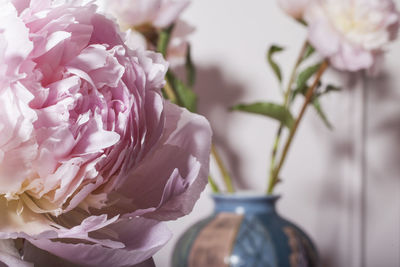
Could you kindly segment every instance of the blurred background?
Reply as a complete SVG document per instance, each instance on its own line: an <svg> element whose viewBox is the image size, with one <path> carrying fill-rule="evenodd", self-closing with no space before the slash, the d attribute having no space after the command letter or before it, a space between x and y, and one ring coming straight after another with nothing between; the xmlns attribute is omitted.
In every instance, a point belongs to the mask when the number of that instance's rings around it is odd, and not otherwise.
<svg viewBox="0 0 400 267"><path fill-rule="evenodd" d="M387 55L382 72L374 80L359 73L351 75L330 71L325 78L343 87L343 92L330 94L322 99L323 106L334 127L332 131L327 129L312 109L308 110L306 117L299 130L282 173L283 183L278 186L278 191L282 196L277 208L281 214L301 226L312 238L318 247L323 266L362 267L400 267L400 44L398 40ZM229 112L228 108L240 102L251 102L263 100L281 100L278 85L266 62L266 51L271 44L280 44L287 50L277 57L287 78L306 35L304 28L282 12L274 1L250 0L198 0L193 2L183 15L183 19L196 27L196 31L191 37L192 51L197 70L197 79L196 91L199 96L199 109L210 121L214 131L214 140L239 188L265 192L270 151L278 124L261 116ZM213 208L208 187L190 215L169 224L175 236L154 258L158 267L169 267L173 248L180 235L194 223L210 214ZM213 175L218 173L212 162L211 168Z"/></svg>

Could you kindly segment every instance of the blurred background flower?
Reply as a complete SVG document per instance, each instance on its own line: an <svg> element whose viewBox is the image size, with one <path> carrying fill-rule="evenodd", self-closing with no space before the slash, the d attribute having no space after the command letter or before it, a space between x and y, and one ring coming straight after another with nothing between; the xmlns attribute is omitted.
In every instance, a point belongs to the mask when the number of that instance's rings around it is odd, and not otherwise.
<svg viewBox="0 0 400 267"><path fill-rule="evenodd" d="M97 0L101 11L116 19L122 31L126 32L126 44L132 49L144 49L157 50L157 38L160 31L169 27L174 24L171 35L166 57L173 67L184 64L185 59L188 47L188 36L194 31L194 27L179 19L180 15L187 7L191 2L187 0L101 0Z"/></svg>
<svg viewBox="0 0 400 267"><path fill-rule="evenodd" d="M296 19L302 19L305 11L308 6L310 5L312 0L278 0L278 4L284 12Z"/></svg>
<svg viewBox="0 0 400 267"><path fill-rule="evenodd" d="M310 42L317 50L323 56L328 58L333 66L340 70L351 71L357 71L363 69L372 69L378 62L390 42L396 38L398 32L400 15L396 8L395 3L391 0L315 0L309 6L306 12L305 19L309 26L309 38Z"/></svg>

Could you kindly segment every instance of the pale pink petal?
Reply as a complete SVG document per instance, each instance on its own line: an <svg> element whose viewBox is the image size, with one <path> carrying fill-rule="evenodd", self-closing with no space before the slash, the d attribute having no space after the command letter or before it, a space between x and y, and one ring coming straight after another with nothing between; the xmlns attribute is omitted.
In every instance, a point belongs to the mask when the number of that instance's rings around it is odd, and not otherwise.
<svg viewBox="0 0 400 267"><path fill-rule="evenodd" d="M171 238L171 234L164 224L154 220L138 218L120 220L107 228L117 233L119 241L125 244L125 248L121 249L116 249L110 248L96 244L88 244L80 243L78 244L64 243L57 241L52 241L47 239L35 240L29 240L32 244L53 254L71 261L75 263L101 267L112 266L130 266L144 261L150 258L157 251Z"/></svg>
<svg viewBox="0 0 400 267"><path fill-rule="evenodd" d="M167 27L177 20L179 16L186 7L190 4L190 0L161 0L162 2L161 8L156 18L153 22L153 25L158 28L163 28Z"/></svg>
<svg viewBox="0 0 400 267"><path fill-rule="evenodd" d="M151 23L156 17L161 7L161 0L113 0L106 2L106 11L111 12L114 16L118 18L119 23L125 26L136 26L147 23Z"/></svg>
<svg viewBox="0 0 400 267"><path fill-rule="evenodd" d="M189 42L188 38L190 34L191 34L195 31L194 27L186 22L181 20L177 20L171 35L171 39L168 47L167 54L167 59L171 66L171 67L175 67L184 65L185 63L188 50Z"/></svg>
<svg viewBox="0 0 400 267"><path fill-rule="evenodd" d="M25 242L24 251L25 251L24 256L25 259L35 263L35 266L47 266L68 267L78 267L77 264L71 262L64 259L51 254L44 250L38 248L28 242ZM155 267L154 262L152 258L136 265L130 267ZM15 265L14 267L26 267L23 265ZM33 265L27 265L32 267Z"/></svg>
<svg viewBox="0 0 400 267"><path fill-rule="evenodd" d="M131 199L135 206L148 211L157 210L145 216L147 216L161 220L175 219L189 213L192 209L194 204L207 183L211 131L208 122L201 116L192 114L171 104L167 103L165 108L166 112L166 132L163 134L167 141L161 147L144 159L140 167L132 173L130 179L117 191L126 197ZM141 210L133 214L142 214ZM159 180L156 182L148 177ZM154 162L157 162L157 167L154 166ZM176 160L176 164L170 163ZM170 155L175 155L172 159Z"/></svg>
<svg viewBox="0 0 400 267"><path fill-rule="evenodd" d="M328 57L338 52L340 48L340 39L338 35L327 21L323 20L318 21L318 22L311 24L309 28L308 37L310 42L314 47L318 47L318 50L323 56Z"/></svg>
<svg viewBox="0 0 400 267"><path fill-rule="evenodd" d="M374 62L374 59L372 54L362 49L355 48L347 44L342 44L340 50L335 54L331 56L331 61L334 66L340 70L344 70L355 71L362 69L367 69L371 68Z"/></svg>
<svg viewBox="0 0 400 267"><path fill-rule="evenodd" d="M130 49L134 50L138 50L138 49L142 50L146 50L147 46L147 42L145 37L140 33L130 28L125 32L126 34L126 39L125 43Z"/></svg>
<svg viewBox="0 0 400 267"><path fill-rule="evenodd" d="M2 1L1 5L0 14L0 30L1 34L6 41L7 42L7 46L5 50L4 58L5 62L0 62L3 64L7 64L8 71L8 75L17 75L19 70L19 65L25 60L32 49L33 45L28 36L29 30L19 17L17 17L17 11L13 5L8 1Z"/></svg>
<svg viewBox="0 0 400 267"><path fill-rule="evenodd" d="M19 13L20 13L25 9L29 7L30 1L31 0L12 0L13 5L14 5L18 12Z"/></svg>
<svg viewBox="0 0 400 267"><path fill-rule="evenodd" d="M124 72L124 68L119 63L115 57L114 58L115 51L111 50L107 51L105 46L101 45L91 45L83 50L80 54L67 64L67 67L71 67L75 69L79 69L84 72L87 73L93 82L96 88L100 88L106 85L112 87L116 87L118 82L121 78Z"/></svg>
<svg viewBox="0 0 400 267"><path fill-rule="evenodd" d="M139 52L141 51L133 51L133 55L138 59L139 63L145 71L146 77L146 88L159 89L163 87L165 83L164 77L168 69L168 62L165 61L160 53L156 53L151 51Z"/></svg>
<svg viewBox="0 0 400 267"><path fill-rule="evenodd" d="M290 16L296 19L301 19L303 16L305 11L308 6L308 5L312 4L310 0L278 0L278 4L282 10Z"/></svg>

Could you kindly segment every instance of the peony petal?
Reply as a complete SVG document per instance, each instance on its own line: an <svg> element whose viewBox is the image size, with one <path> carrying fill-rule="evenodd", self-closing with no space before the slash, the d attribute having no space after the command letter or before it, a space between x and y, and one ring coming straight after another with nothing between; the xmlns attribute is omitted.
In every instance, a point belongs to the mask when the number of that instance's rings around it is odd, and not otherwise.
<svg viewBox="0 0 400 267"><path fill-rule="evenodd" d="M15 7L19 14L25 9L29 7L30 0L11 0L11 1Z"/></svg>
<svg viewBox="0 0 400 267"><path fill-rule="evenodd" d="M310 4L310 0L278 0L278 4L283 11L295 19L302 19L303 16L305 11Z"/></svg>
<svg viewBox="0 0 400 267"><path fill-rule="evenodd" d="M7 47L5 51L5 59L8 66L9 74L17 74L19 66L22 62L22 60L26 59L33 47L32 43L29 39L29 31L20 18L17 17L17 11L10 1L3 1L1 2L0 17L0 30L1 34L7 41Z"/></svg>
<svg viewBox="0 0 400 267"><path fill-rule="evenodd" d="M151 259L153 258L149 259L145 261L134 266L135 267L156 267L153 259Z"/></svg>
<svg viewBox="0 0 400 267"><path fill-rule="evenodd" d="M153 22L153 25L158 28L163 28L167 27L177 20L177 19L184 9L190 4L190 0L162 0L162 3L161 8L156 18Z"/></svg>
<svg viewBox="0 0 400 267"><path fill-rule="evenodd" d="M114 266L130 266L144 261L148 259L157 251L171 238L171 234L165 225L157 221L143 218L122 219L107 228L118 234L119 238L125 245L125 249L115 249L109 248L96 244L92 245L81 243L77 244L65 243L58 241L52 241L47 239L35 240L29 240L32 244L55 255L72 261L75 263L101 267Z"/></svg>
<svg viewBox="0 0 400 267"><path fill-rule="evenodd" d="M103 15L95 14L91 20L91 25L93 25L93 31L91 35L90 44L107 44L111 48L120 45L124 43L119 30L118 26L112 21L108 19Z"/></svg>
<svg viewBox="0 0 400 267"><path fill-rule="evenodd" d="M134 26L138 26L143 24L150 23L155 19L161 7L161 0L128 0L130 1L122 0L115 0L111 1L107 1L106 6L106 10L115 16L118 20L120 24L127 28Z"/></svg>
<svg viewBox="0 0 400 267"><path fill-rule="evenodd" d="M126 39L125 43L130 49L135 50L139 50L137 49L144 50L147 48L147 42L145 37L140 33L130 28L125 32L126 34Z"/></svg>
<svg viewBox="0 0 400 267"><path fill-rule="evenodd" d="M161 54L150 51L133 51L133 55L138 59L139 63L145 71L146 75L146 88L160 89L164 86L165 82L164 78L166 73L168 69L168 62L166 62Z"/></svg>
<svg viewBox="0 0 400 267"><path fill-rule="evenodd" d="M11 201L7 202L4 198L0 197L0 239L7 239L12 238L14 239L20 237L25 238L29 236L40 236L44 237L53 238L57 236L53 231L57 228L54 228L55 225L47 219L44 215L35 213L31 211L25 207L21 214L17 214L18 201Z"/></svg>
<svg viewBox="0 0 400 267"><path fill-rule="evenodd" d="M107 51L105 47L101 45L91 45L83 50L78 56L67 64L67 67L74 69L78 69L83 72L88 74L93 82L96 88L100 88L106 85L112 87L116 87L118 82L121 78L125 69L120 65L117 60L114 56L115 51L122 48L121 46L115 47L111 50Z"/></svg>
<svg viewBox="0 0 400 267"><path fill-rule="evenodd" d="M175 219L189 213L192 209L197 199L207 183L211 137L211 130L209 124L206 119L199 115L195 115L172 104L166 103L165 109L166 115L166 124L167 128L164 137L168 141L153 153L147 156L142 162L139 168L131 173L130 177L122 187L118 189L119 193L128 198L132 199L135 207L149 211L154 210L148 208L157 208L157 210L151 213L145 215L160 220L166 220ZM139 210L132 214L140 214L143 212ZM170 155L174 155L173 159Z"/></svg>
<svg viewBox="0 0 400 267"><path fill-rule="evenodd" d="M193 207L207 183L209 168L209 159L211 143L211 129L207 120L202 116L188 112L187 110L183 110L181 117L178 123L178 127L173 131L166 143L174 146L178 146L186 151L189 151L193 157L189 157L186 162L182 161L185 165L179 166L180 170L184 176L185 182L189 187L182 193L177 192L178 194L174 193L169 199L157 212L153 213L150 217L165 220L178 218L191 212ZM168 119L173 118L175 113L180 109L176 106L168 103L165 108L167 114L167 120L166 125L173 125L173 123L169 123Z"/></svg>
<svg viewBox="0 0 400 267"><path fill-rule="evenodd" d="M319 51L323 56L328 57L338 52L340 48L340 40L338 35L327 21L321 20L317 22L310 25L309 30L308 37L310 42L313 46L318 47Z"/></svg>
<svg viewBox="0 0 400 267"><path fill-rule="evenodd" d="M56 256L51 254L48 252L38 248L28 242L25 242L24 251L24 258L33 262L37 266L46 266L69 267L81 267L81 266ZM150 259L138 264L131 267L155 267L153 259Z"/></svg>
<svg viewBox="0 0 400 267"><path fill-rule="evenodd" d="M47 266L68 267L84 267L80 265L71 262L66 259L63 259L51 254L48 252L44 250L38 248L27 241L25 241L24 246L24 259L31 262L36 266Z"/></svg>
<svg viewBox="0 0 400 267"><path fill-rule="evenodd" d="M97 120L92 120L88 123L87 128L83 135L81 136L79 141L74 148L71 154L74 155L84 155L86 154L102 152L102 150L115 144L120 140L120 134L110 131L105 131L102 129L102 125L99 125L100 119L95 119Z"/></svg>

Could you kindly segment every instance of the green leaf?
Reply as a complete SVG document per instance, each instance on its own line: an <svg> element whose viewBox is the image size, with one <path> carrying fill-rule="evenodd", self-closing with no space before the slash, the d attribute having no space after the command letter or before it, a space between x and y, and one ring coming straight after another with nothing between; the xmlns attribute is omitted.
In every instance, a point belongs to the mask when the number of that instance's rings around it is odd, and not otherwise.
<svg viewBox="0 0 400 267"><path fill-rule="evenodd" d="M315 95L313 100L312 103L319 116L327 127L331 130L333 129L333 127L331 123L329 121L323 110L321 105L319 101L319 98L324 95L330 92L336 92L341 90L341 88L331 85L327 85L324 91Z"/></svg>
<svg viewBox="0 0 400 267"><path fill-rule="evenodd" d="M268 51L267 58L269 64L279 81L280 82L282 82L282 75L281 70L279 66L273 58L274 54L281 52L285 49L284 48L276 45L272 45L269 49Z"/></svg>
<svg viewBox="0 0 400 267"><path fill-rule="evenodd" d="M341 88L333 85L327 85L323 91L316 94L315 96L318 97L322 96L331 92L338 92L342 90Z"/></svg>
<svg viewBox="0 0 400 267"><path fill-rule="evenodd" d="M332 92L333 91L338 92L342 90L343 89L337 86L331 85L329 83L325 89L324 93Z"/></svg>
<svg viewBox="0 0 400 267"><path fill-rule="evenodd" d="M319 69L321 65L320 63L309 67L304 70L298 75L297 82L297 88L298 90L302 90L307 87L307 82Z"/></svg>
<svg viewBox="0 0 400 267"><path fill-rule="evenodd" d="M173 24L167 28L163 29L159 34L157 45L157 51L161 53L165 58L166 56L167 50L171 35L172 31L174 27L174 24Z"/></svg>
<svg viewBox="0 0 400 267"><path fill-rule="evenodd" d="M297 19L295 20L304 26L308 26L307 22L303 19Z"/></svg>
<svg viewBox="0 0 400 267"><path fill-rule="evenodd" d="M321 93L317 94L314 94L313 99L310 103L310 105L312 104L316 111L319 116L327 127L332 130L333 128L332 124L329 121L323 110L318 98L323 94ZM304 96L306 92L307 88L308 87L303 87L303 89L301 90L297 89L293 91L292 96L292 102L296 95L300 93L301 94Z"/></svg>
<svg viewBox="0 0 400 267"><path fill-rule="evenodd" d="M315 109L317 113L327 127L331 130L333 129L333 127L331 123L329 121L323 110L321 105L318 99L319 98L315 98L312 102L313 106Z"/></svg>
<svg viewBox="0 0 400 267"><path fill-rule="evenodd" d="M175 76L172 72L168 71L166 77L171 86L175 93L178 101L177 104L188 109L188 110L192 112L196 112L197 108L197 98L196 94L192 91L190 87L186 86L179 78Z"/></svg>
<svg viewBox="0 0 400 267"><path fill-rule="evenodd" d="M302 59L302 61L306 60L308 58L315 52L315 48L309 44L308 44L306 48L306 50Z"/></svg>
<svg viewBox="0 0 400 267"><path fill-rule="evenodd" d="M163 97L166 99L168 99L168 96L166 92L165 93L165 88L162 88L161 92L162 92Z"/></svg>
<svg viewBox="0 0 400 267"><path fill-rule="evenodd" d="M247 104L240 104L233 107L231 109L245 112L263 115L274 119L279 121L283 125L291 129L294 124L294 119L292 115L288 109L282 105L266 102L257 102L259 103Z"/></svg>
<svg viewBox="0 0 400 267"><path fill-rule="evenodd" d="M185 64L187 81L188 86L193 87L195 83L196 77L196 70L191 57L191 47L189 44L186 56L186 60Z"/></svg>

